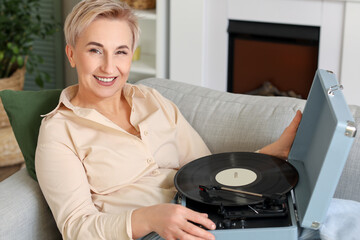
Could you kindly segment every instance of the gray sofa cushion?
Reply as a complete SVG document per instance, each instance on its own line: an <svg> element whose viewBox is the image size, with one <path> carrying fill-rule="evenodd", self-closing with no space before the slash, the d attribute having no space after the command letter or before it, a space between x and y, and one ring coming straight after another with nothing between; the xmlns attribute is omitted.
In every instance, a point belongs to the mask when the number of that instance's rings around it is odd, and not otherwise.
<svg viewBox="0 0 360 240"><path fill-rule="evenodd" d="M37 182L32 179L24 168L10 177L1 182L0 187L0 202L1 206L0 211L0 239L28 240L29 239L44 239L51 240L62 239L60 233L57 228L53 217L42 194Z"/></svg>
<svg viewBox="0 0 360 240"><path fill-rule="evenodd" d="M139 82L155 88L166 97L174 102L179 108L185 117L204 139L213 153L229 151L254 151L272 142L278 138L284 129L290 122L298 109L302 110L306 101L293 98L279 97L264 97L227 93L217 91L186 84L173 82L166 84L170 80L152 79L147 79Z"/></svg>

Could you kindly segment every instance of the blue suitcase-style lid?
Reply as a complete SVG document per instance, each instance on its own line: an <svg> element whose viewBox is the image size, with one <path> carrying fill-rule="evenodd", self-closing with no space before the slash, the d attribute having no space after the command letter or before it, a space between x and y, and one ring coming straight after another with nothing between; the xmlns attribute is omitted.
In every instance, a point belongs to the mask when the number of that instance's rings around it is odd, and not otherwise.
<svg viewBox="0 0 360 240"><path fill-rule="evenodd" d="M356 131L354 121L341 90L342 88L337 81L334 73L324 70L318 70L315 75L309 95L303 112L303 116L300 124L291 150L289 156L289 161L299 171L299 181L297 185L294 189L295 200L300 226L307 228L318 229L325 219L327 211L336 188L351 147Z"/></svg>

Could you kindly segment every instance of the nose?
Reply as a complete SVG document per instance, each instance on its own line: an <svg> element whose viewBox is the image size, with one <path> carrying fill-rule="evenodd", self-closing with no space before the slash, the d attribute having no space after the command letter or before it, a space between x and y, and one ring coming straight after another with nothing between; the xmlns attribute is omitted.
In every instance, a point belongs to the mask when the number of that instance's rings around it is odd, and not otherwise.
<svg viewBox="0 0 360 240"><path fill-rule="evenodd" d="M111 55L104 55L104 57L102 63L100 67L103 72L108 74L112 74L113 73L115 68L114 64L114 60L113 60Z"/></svg>

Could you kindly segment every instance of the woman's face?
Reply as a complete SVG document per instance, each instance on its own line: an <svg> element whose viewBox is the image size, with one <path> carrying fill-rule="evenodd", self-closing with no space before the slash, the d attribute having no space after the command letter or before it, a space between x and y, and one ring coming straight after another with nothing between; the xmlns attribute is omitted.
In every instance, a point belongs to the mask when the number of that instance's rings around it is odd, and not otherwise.
<svg viewBox="0 0 360 240"><path fill-rule="evenodd" d="M122 88L127 80L130 70L133 52L131 48L132 44L132 33L126 21L101 18L94 21L86 28L81 32L76 41L76 47L66 46L66 52L69 60L72 67L76 67L78 75L79 86L79 90L78 94L82 100L93 100L112 97L116 96L121 93Z"/></svg>

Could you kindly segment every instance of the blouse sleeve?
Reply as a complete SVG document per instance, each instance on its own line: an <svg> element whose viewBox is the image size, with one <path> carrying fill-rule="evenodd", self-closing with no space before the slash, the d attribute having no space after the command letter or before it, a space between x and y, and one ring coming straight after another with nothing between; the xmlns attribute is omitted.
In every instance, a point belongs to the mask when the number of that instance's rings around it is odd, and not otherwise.
<svg viewBox="0 0 360 240"><path fill-rule="evenodd" d="M111 214L99 212L92 202L91 194L89 185L83 165L71 146L71 141L67 135L65 129L64 131L54 124L47 124L43 122L40 129L35 164L37 177L42 191L47 201L60 231L64 239L131 239L131 211L125 211L121 214Z"/></svg>

